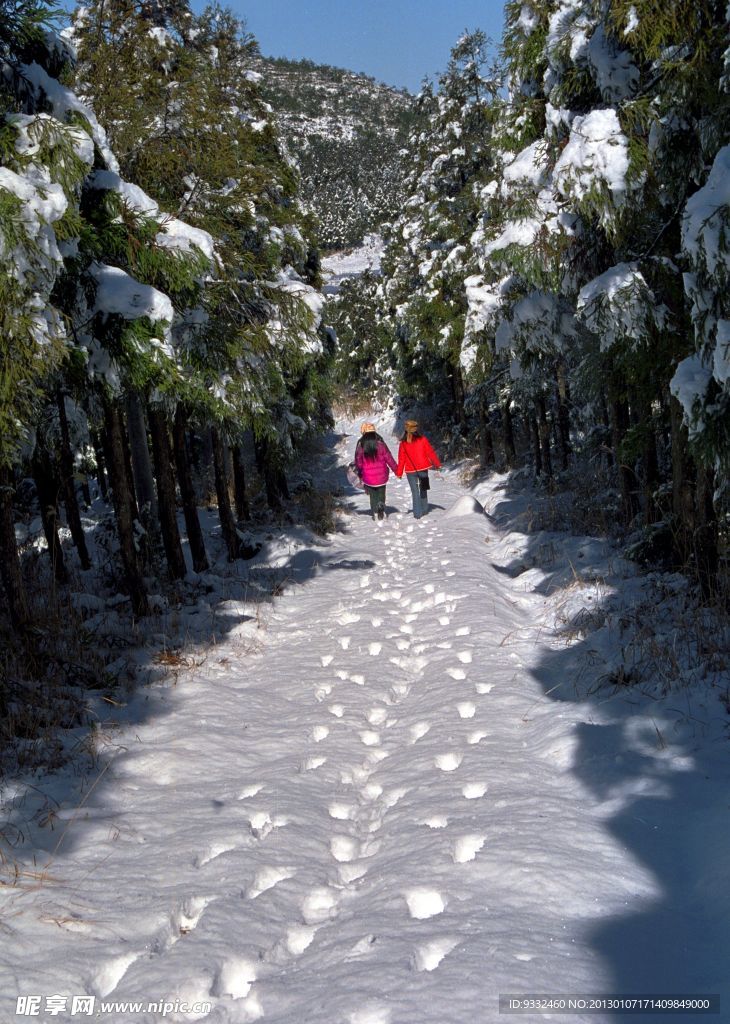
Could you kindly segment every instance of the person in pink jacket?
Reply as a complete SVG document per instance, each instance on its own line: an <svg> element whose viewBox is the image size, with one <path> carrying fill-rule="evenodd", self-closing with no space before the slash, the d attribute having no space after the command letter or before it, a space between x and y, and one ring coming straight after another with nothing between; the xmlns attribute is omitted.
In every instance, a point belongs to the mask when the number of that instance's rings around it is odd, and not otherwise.
<svg viewBox="0 0 730 1024"><path fill-rule="evenodd" d="M361 425L361 437L357 444L355 454L355 464L370 499L370 506L373 518L383 519L385 514L385 493L390 470L397 471L397 465L388 447L375 429L372 423L366 422Z"/></svg>

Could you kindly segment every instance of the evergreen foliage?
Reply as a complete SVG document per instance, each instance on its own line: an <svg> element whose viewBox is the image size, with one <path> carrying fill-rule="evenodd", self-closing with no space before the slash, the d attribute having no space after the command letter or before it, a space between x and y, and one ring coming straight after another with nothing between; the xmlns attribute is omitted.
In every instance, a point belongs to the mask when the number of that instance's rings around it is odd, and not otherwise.
<svg viewBox="0 0 730 1024"><path fill-rule="evenodd" d="M193 430L213 444L219 500L227 503L228 443L239 450L247 431L252 431L272 504L286 492L285 470L300 438L326 420L328 353L319 327L321 305L317 254L311 242L311 220L299 205L299 177L283 152L274 122L247 65L257 45L230 12L214 5L196 17L185 0L159 5L103 0L78 9L71 30L60 36L50 28L51 10L45 5L0 0L0 49L3 116L0 126L0 532L3 583L11 623L24 631L32 614L25 597L13 525L13 488L23 474L32 474L56 580L65 585L68 574L58 532L61 501L83 569L90 567L74 484L78 473L96 469L105 496L111 488L122 577L136 614L148 612L145 574L159 564L159 537L171 579L186 574L175 513L177 470L195 568L207 565L191 481L188 446ZM229 508L220 508L231 559L245 552ZM243 492L237 506L248 508Z"/></svg>
<svg viewBox="0 0 730 1024"><path fill-rule="evenodd" d="M500 72L485 71L482 33L468 33L457 43L436 95L427 88L418 99L422 120L409 137L408 198L390 233L368 346L379 345L371 358L389 364L399 394L436 403L462 434L468 426L480 436L484 461L494 458L493 433L502 437L501 459L512 464L516 428L536 472L552 486L558 472L568 468L576 447L617 485L616 521L637 530L663 523L675 564L694 567L708 593L716 577L729 454L730 392L727 219L730 167L726 13L722 5L588 0L512 0L507 4ZM349 339L338 357L358 372L359 348ZM355 311L370 284L349 302Z"/></svg>

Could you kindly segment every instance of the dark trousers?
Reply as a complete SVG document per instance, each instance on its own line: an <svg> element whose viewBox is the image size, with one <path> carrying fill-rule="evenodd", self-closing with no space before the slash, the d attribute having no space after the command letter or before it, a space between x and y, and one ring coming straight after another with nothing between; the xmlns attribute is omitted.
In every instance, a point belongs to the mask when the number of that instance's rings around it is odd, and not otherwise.
<svg viewBox="0 0 730 1024"><path fill-rule="evenodd" d="M428 498L426 493L421 491L420 480L417 472L407 472L406 474L412 493L413 510L414 518L419 519L428 512Z"/></svg>
<svg viewBox="0 0 730 1024"><path fill-rule="evenodd" d="M365 485L365 489L369 495L371 512L375 515L380 509L384 510L385 504L386 485L378 486Z"/></svg>

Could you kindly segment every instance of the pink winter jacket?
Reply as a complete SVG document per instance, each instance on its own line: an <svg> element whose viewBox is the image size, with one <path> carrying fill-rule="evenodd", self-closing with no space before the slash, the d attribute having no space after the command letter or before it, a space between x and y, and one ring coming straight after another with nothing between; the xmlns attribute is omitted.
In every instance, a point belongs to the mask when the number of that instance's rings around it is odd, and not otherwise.
<svg viewBox="0 0 730 1024"><path fill-rule="evenodd" d="M355 464L362 477L363 484L367 486L381 486L387 483L389 476L389 468L396 472L397 465L389 449L383 441L379 439L376 457L372 459L365 458L362 445L358 443L355 454Z"/></svg>

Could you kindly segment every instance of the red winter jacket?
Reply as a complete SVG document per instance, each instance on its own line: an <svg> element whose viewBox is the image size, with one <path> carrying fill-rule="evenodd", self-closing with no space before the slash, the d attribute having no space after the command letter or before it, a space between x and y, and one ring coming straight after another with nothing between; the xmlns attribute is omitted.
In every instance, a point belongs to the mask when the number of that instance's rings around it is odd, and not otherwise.
<svg viewBox="0 0 730 1024"><path fill-rule="evenodd" d="M435 468L440 468L440 462L428 439L424 436L418 436L409 442L404 440L400 443L398 463L396 474L400 478L404 471L408 473Z"/></svg>

